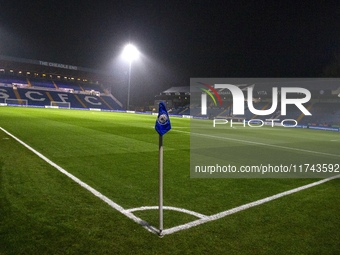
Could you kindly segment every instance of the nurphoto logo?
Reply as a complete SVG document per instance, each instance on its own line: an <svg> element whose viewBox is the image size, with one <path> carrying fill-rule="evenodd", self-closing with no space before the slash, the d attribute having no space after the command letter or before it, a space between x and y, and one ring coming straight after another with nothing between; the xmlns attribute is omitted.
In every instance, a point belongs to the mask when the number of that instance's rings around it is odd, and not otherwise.
<svg viewBox="0 0 340 255"><path fill-rule="evenodd" d="M292 104L299 108L303 114L308 115L313 115L302 105L310 101L311 95L310 91L304 88L294 87L281 87L281 115L286 115L286 109L288 104ZM245 99L242 90L238 86L229 84L215 84L213 88L211 85L203 84L204 85L211 89L219 100L221 106L222 102L220 96L216 90L217 89L227 89L231 92L233 100L233 107L232 107L234 115L244 115L245 111L244 106ZM253 101L253 87L248 85L247 90L247 104L250 111L252 114L263 116L271 114L275 112L277 108L279 95L277 86L272 88L272 105L270 109L264 110L259 110L254 108ZM216 101L211 93L207 89L202 89L206 94L203 93L201 97L201 114L206 116L207 112L207 103L206 96L207 94L212 98L216 106ZM303 98L287 98L288 93L296 93L303 94L306 96Z"/></svg>
<svg viewBox="0 0 340 255"><path fill-rule="evenodd" d="M209 78L199 77L190 79L190 103L182 106L181 113L190 113L190 178L327 178L334 175L334 170L338 167L339 155L328 147L339 141L336 134L319 133L315 130L340 132L339 120L340 108L340 80L331 78L232 78ZM328 150L322 152L323 147Z"/></svg>

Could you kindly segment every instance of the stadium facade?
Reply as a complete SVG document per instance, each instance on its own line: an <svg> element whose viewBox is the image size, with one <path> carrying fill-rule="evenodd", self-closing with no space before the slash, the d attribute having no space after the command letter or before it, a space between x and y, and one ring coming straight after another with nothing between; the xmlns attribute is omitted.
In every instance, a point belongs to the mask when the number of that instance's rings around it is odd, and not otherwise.
<svg viewBox="0 0 340 255"><path fill-rule="evenodd" d="M8 105L26 105L42 107L61 107L87 109L116 110L123 110L123 105L112 93L112 89L113 78L107 73L87 68L71 65L38 60L26 59L4 56L0 56L0 103Z"/></svg>

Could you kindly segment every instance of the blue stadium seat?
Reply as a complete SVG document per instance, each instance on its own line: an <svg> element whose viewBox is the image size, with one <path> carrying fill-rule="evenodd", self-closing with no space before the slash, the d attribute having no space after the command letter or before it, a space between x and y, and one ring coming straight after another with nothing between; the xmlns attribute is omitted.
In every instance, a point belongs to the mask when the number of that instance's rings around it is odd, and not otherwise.
<svg viewBox="0 0 340 255"><path fill-rule="evenodd" d="M28 105L41 106L51 106L51 101L62 102L69 102L72 108L94 108L108 110L122 110L122 107L110 96L105 95L99 96L85 94L71 93L60 91L55 90L51 90L27 88L17 88L17 91L21 99L25 99L28 101ZM0 86L0 92L4 96L13 99L17 99L12 87L6 87Z"/></svg>

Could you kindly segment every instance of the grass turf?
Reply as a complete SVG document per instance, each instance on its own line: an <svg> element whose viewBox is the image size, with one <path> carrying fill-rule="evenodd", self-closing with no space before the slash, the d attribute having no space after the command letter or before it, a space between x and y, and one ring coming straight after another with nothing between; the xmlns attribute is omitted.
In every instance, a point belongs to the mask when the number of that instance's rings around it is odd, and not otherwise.
<svg viewBox="0 0 340 255"><path fill-rule="evenodd" d="M337 254L340 250L339 226L339 179L324 184L233 215L167 236L161 239L145 230L76 184L2 132L0 132L0 220L0 254L142 254L320 254ZM158 138L154 128L155 116L102 112L0 107L0 126L4 128L65 169L125 208L130 208L149 205L157 205L158 177ZM189 120L171 118L173 129L164 138L164 204L188 209L209 215L315 181L310 179L190 179L189 166L190 162L189 135L183 131L190 131ZM248 128L242 133L229 133L230 137L255 139L262 142L281 141L286 145L329 152L339 147L335 143L326 142L339 137L338 133L304 130L295 130L282 136L275 132L258 133L255 137ZM193 216L165 210L165 229L193 220ZM157 227L157 211L143 211L135 214ZM255 146L243 147L242 151L251 155L251 151L256 151L260 147ZM304 155L304 160L315 162L316 155ZM236 161L243 161L236 149L234 156ZM269 157L267 152L262 158ZM240 144L234 144L234 149ZM296 153L291 153L289 159Z"/></svg>

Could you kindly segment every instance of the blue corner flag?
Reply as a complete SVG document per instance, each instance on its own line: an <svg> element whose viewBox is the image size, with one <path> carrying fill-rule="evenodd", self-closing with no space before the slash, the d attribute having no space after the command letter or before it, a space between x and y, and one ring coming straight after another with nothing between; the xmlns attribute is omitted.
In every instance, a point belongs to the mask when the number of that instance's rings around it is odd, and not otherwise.
<svg viewBox="0 0 340 255"><path fill-rule="evenodd" d="M171 125L167 110L165 104L162 102L160 102L159 105L159 111L155 126L156 131L158 132L161 137L171 129Z"/></svg>

